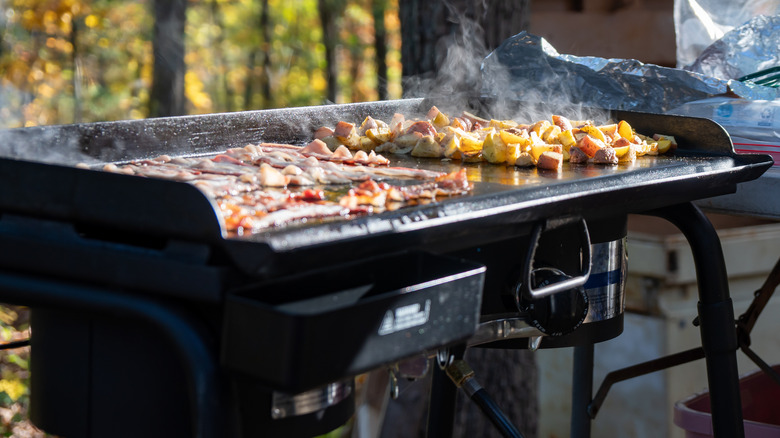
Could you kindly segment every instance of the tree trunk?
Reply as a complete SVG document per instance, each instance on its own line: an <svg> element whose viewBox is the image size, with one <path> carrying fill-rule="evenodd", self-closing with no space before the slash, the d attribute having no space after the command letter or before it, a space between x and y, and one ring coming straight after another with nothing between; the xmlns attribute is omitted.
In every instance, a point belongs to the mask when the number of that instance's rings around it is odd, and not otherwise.
<svg viewBox="0 0 780 438"><path fill-rule="evenodd" d="M479 67L483 58L507 38L529 28L530 0L486 0L477 2L469 0L399 0L399 13L401 21L403 86L405 95L425 96L448 95L452 93L475 93L479 84L480 78Z"/></svg>
<svg viewBox="0 0 780 438"><path fill-rule="evenodd" d="M374 42L377 78L377 88L378 100L388 100L387 79L387 61L386 63L387 49L386 33L385 22L386 0L372 0L372 12L374 23Z"/></svg>
<svg viewBox="0 0 780 438"><path fill-rule="evenodd" d="M222 103L217 106L218 110L230 112L234 111L234 92L228 80L228 73L230 69L225 56L225 31L218 33L213 43L214 49L214 60L215 66L220 77L222 92L215 90L214 96L219 103L220 94L222 94ZM224 22L219 5L218 0L212 0L209 5L212 17L215 21L218 28L225 29Z"/></svg>
<svg viewBox="0 0 780 438"><path fill-rule="evenodd" d="M323 33L323 45L325 46L326 58L327 96L328 101L336 104L338 95L338 68L337 59L338 27L336 21L342 11L341 0L318 0L318 7Z"/></svg>
<svg viewBox="0 0 780 438"><path fill-rule="evenodd" d="M150 117L158 117L180 115L185 114L184 77L186 68L184 60L184 32L187 0L154 0L154 13L155 21L153 37L154 70L152 88L150 98Z"/></svg>
<svg viewBox="0 0 780 438"><path fill-rule="evenodd" d="M73 96L74 100L73 123L80 123L82 120L82 97L81 78L79 61L80 51L79 53L78 36L79 26L77 18L73 17L71 24L72 27L70 35L70 41L73 49L71 53L71 60L73 68Z"/></svg>
<svg viewBox="0 0 780 438"><path fill-rule="evenodd" d="M526 350L472 348L466 351L466 360L475 372L475 377L525 438L537 437L538 425L538 373L535 363L534 353ZM473 401L469 399L463 391L458 391L453 438L477 437L490 438L498 438L502 436Z"/></svg>
<svg viewBox="0 0 780 438"><path fill-rule="evenodd" d="M263 59L260 85L262 97L262 108L270 108L272 105L272 100L270 79L271 61L270 55L271 53L271 43L272 35L270 22L269 5L268 0L261 0L260 26L262 31L262 51Z"/></svg>
<svg viewBox="0 0 780 438"><path fill-rule="evenodd" d="M530 0L399 0L399 13L401 21L403 86L405 96L433 97L452 94L474 95L479 92L481 78L479 68L484 57L506 39L529 27ZM524 436L531 438L537 436L538 408L538 374L533 353L526 350L511 350L474 348L467 351L466 360L475 371L475 377L518 428ZM421 436L424 429L426 395L427 385L416 383L401 387L401 397L389 405L382 438L406 436ZM478 408L459 390L454 432L456 437L489 437L500 436Z"/></svg>

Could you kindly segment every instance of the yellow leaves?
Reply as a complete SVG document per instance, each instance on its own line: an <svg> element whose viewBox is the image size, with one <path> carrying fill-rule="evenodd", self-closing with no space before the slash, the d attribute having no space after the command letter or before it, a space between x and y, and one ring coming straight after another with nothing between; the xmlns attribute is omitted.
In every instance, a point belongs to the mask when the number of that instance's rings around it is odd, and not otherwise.
<svg viewBox="0 0 780 438"><path fill-rule="evenodd" d="M48 84L47 83L43 83L39 85L38 89L38 93L43 97L49 99L56 95L57 91L57 90Z"/></svg>
<svg viewBox="0 0 780 438"><path fill-rule="evenodd" d="M84 20L85 25L89 28L94 28L98 26L100 21L98 17L93 14L89 14Z"/></svg>
<svg viewBox="0 0 780 438"><path fill-rule="evenodd" d="M199 113L209 112L212 105L211 97L204 91L204 85L196 74L190 71L185 74L185 95L187 98L193 105Z"/></svg>
<svg viewBox="0 0 780 438"><path fill-rule="evenodd" d="M46 46L51 49L53 49L66 54L71 54L73 51L73 46L71 42L62 38L57 38L51 37L46 39Z"/></svg>
<svg viewBox="0 0 780 438"><path fill-rule="evenodd" d="M22 18L21 22L23 27L28 30L38 29L41 27L39 23L40 21L38 16L35 10L31 9L26 9L22 14Z"/></svg>
<svg viewBox="0 0 780 438"><path fill-rule="evenodd" d="M0 392L4 392L14 401L18 400L22 396L27 393L27 387L22 381L18 379L10 380L6 379L2 379L0 382Z"/></svg>

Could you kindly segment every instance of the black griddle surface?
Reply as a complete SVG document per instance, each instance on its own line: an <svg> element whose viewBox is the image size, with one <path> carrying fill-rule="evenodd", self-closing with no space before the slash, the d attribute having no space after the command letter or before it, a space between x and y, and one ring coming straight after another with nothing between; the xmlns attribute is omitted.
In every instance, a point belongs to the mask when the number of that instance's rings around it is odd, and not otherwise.
<svg viewBox="0 0 780 438"><path fill-rule="evenodd" d="M632 164L609 165L564 163L562 172L507 166L388 155L393 165L449 172L464 167L475 188L469 194L373 215L326 221L305 221L244 236L227 235L211 201L189 184L73 168L76 160L65 152L76 149L92 163L129 161L161 155L197 155L212 154L249 143L274 142L305 144L315 128L342 120L359 123L367 114L386 121L395 112L417 114L426 112L431 102L416 99L408 100L274 110L14 130L0 133L7 141L0 145L0 157L0 185L17 189L0 191L0 212L92 224L117 230L206 243L222 248L243 272L263 277L293 272L302 265L352 261L375 255L414 249L441 252L524 234L532 222L561 216L604 217L627 214L733 192L738 183L758 178L773 162L767 155L735 155L729 136L718 124L706 119L625 112L611 113L613 120L627 120L639 133L675 135L680 148L671 156L641 156Z"/></svg>

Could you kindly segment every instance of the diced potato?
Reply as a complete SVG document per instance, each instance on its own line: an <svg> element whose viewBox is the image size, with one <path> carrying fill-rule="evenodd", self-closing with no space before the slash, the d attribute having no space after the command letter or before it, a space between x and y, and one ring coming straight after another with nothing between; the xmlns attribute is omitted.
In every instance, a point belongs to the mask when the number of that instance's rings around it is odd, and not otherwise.
<svg viewBox="0 0 780 438"><path fill-rule="evenodd" d="M672 142L668 139L662 139L657 141L657 151L659 154L663 154L667 152L671 149Z"/></svg>
<svg viewBox="0 0 780 438"><path fill-rule="evenodd" d="M361 136L360 139L358 149L367 152L373 151L376 147L379 145L370 138L366 136Z"/></svg>
<svg viewBox="0 0 780 438"><path fill-rule="evenodd" d="M659 153L665 153L671 149L677 149L678 145L674 136L664 135L658 134L654 134L652 138L658 141L659 145L658 150L659 148ZM664 142L663 147L661 142L662 142L669 141L669 145L667 148Z"/></svg>
<svg viewBox="0 0 780 438"><path fill-rule="evenodd" d="M552 117L552 121L554 125L556 125L560 127L562 131L570 130L572 129L572 125L571 121L567 118L563 116L557 115L553 115Z"/></svg>
<svg viewBox="0 0 780 438"><path fill-rule="evenodd" d="M512 120L501 120L491 119L487 127L498 129L499 130L512 128L517 126L519 124Z"/></svg>
<svg viewBox="0 0 780 438"><path fill-rule="evenodd" d="M626 153L628 153L631 148L630 144L625 146L615 147L614 146L615 153L618 158L619 158L623 157Z"/></svg>
<svg viewBox="0 0 780 438"><path fill-rule="evenodd" d="M336 136L331 135L321 138L321 139L327 146L329 150L334 151L340 146L343 144L335 137Z"/></svg>
<svg viewBox="0 0 780 438"><path fill-rule="evenodd" d="M530 144L530 139L528 135L527 131L523 130L513 129L505 129L498 132L505 144L515 143L519 144L523 146Z"/></svg>
<svg viewBox="0 0 780 438"><path fill-rule="evenodd" d="M597 127L593 125L585 125L580 128L580 130L590 136L603 142L607 141L605 136L603 132Z"/></svg>
<svg viewBox="0 0 780 438"><path fill-rule="evenodd" d="M461 151L462 157L462 161L465 162L482 162L483 160L482 152L480 149L480 151L473 153L468 153Z"/></svg>
<svg viewBox="0 0 780 438"><path fill-rule="evenodd" d="M399 147L396 143L392 142L388 142L383 144L376 147L375 152L378 153L390 153L400 155L404 155L410 153L413 147L407 147L403 148Z"/></svg>
<svg viewBox="0 0 780 438"><path fill-rule="evenodd" d="M534 160L530 153L526 152L521 152L516 158L513 164L518 167L529 167L534 165Z"/></svg>
<svg viewBox="0 0 780 438"><path fill-rule="evenodd" d="M538 168L543 169L556 170L560 170L562 166L563 158L562 154L558 152L546 151L541 154L536 164Z"/></svg>
<svg viewBox="0 0 780 438"><path fill-rule="evenodd" d="M557 137L561 132L561 128L556 125L550 125L541 135L542 140L548 143L552 143L557 142Z"/></svg>
<svg viewBox="0 0 780 438"><path fill-rule="evenodd" d="M635 142L633 128L626 121L622 120L618 124L618 133L621 137L633 142Z"/></svg>
<svg viewBox="0 0 780 438"><path fill-rule="evenodd" d="M544 142L538 134L534 131L530 131L529 138L530 136L530 142L531 144L535 144L544 143Z"/></svg>
<svg viewBox="0 0 780 438"><path fill-rule="evenodd" d="M620 163L632 163L636 160L637 154L637 148L636 144L632 143L626 147L628 147L628 149L623 155L619 155L618 158Z"/></svg>
<svg viewBox="0 0 780 438"><path fill-rule="evenodd" d="M396 143L399 147L403 148L412 147L416 146L417 143L423 135L417 132L413 132L411 133L403 134L395 138L394 143Z"/></svg>
<svg viewBox="0 0 780 438"><path fill-rule="evenodd" d="M483 118L466 111L463 111L462 114L463 117L468 119L472 122L473 129L477 129L476 126L482 127L486 127L490 124L489 120Z"/></svg>
<svg viewBox="0 0 780 438"><path fill-rule="evenodd" d="M553 145L553 144L538 143L538 144L531 145L530 153L535 161L538 161L541 155L546 152L555 152L561 154L562 152L562 146L557 144Z"/></svg>
<svg viewBox="0 0 780 438"><path fill-rule="evenodd" d="M467 126L461 118L456 117L451 119L451 121L450 126L454 128L459 129L466 131L470 130L470 126Z"/></svg>
<svg viewBox="0 0 780 438"><path fill-rule="evenodd" d="M588 157L593 157L598 150L607 146L600 140L590 136L591 135L586 135L576 144Z"/></svg>
<svg viewBox="0 0 780 438"><path fill-rule="evenodd" d="M655 141L652 137L646 136L635 132L634 135L634 139L630 141L638 144L642 144L643 142L647 142L647 143Z"/></svg>
<svg viewBox="0 0 780 438"><path fill-rule="evenodd" d="M618 129L618 125L616 124L608 124L606 125L602 125L598 126L599 130L600 130L604 133L606 137L611 137L615 134L616 134Z"/></svg>
<svg viewBox="0 0 780 438"><path fill-rule="evenodd" d="M389 128L374 128L366 130L366 137L370 138L377 145L393 141L393 135Z"/></svg>
<svg viewBox="0 0 780 438"><path fill-rule="evenodd" d="M483 146L483 140L482 140L475 136L466 134L461 136L460 141L460 150L464 156L472 156L478 153L481 153Z"/></svg>
<svg viewBox="0 0 780 438"><path fill-rule="evenodd" d="M491 131L486 137L483 143L482 154L484 159L489 162L495 164L507 162L507 147L497 132Z"/></svg>
<svg viewBox="0 0 780 438"><path fill-rule="evenodd" d="M506 163L510 165L514 165L522 152L519 144L515 143L506 144Z"/></svg>
<svg viewBox="0 0 780 438"><path fill-rule="evenodd" d="M349 149L356 150L360 148L360 138L356 133L348 137L336 136L339 142L349 148Z"/></svg>
<svg viewBox="0 0 780 438"><path fill-rule="evenodd" d="M460 137L451 133L446 135L444 139L441 143L443 150L443 156L455 160L461 160L462 158L460 147Z"/></svg>
<svg viewBox="0 0 780 438"><path fill-rule="evenodd" d="M443 156L443 147L437 143L432 136L426 135L419 139L411 152L411 156L417 157L438 158Z"/></svg>
<svg viewBox="0 0 780 438"><path fill-rule="evenodd" d="M572 130L565 130L560 133L557 137L559 143L563 146L563 150L567 152L571 146L575 145L576 141L572 132Z"/></svg>
<svg viewBox="0 0 780 438"><path fill-rule="evenodd" d="M450 125L450 121L449 117L445 114L441 112L438 112L436 116L431 120L432 124L438 129L440 129L446 126Z"/></svg>
<svg viewBox="0 0 780 438"><path fill-rule="evenodd" d="M546 120L540 120L532 125L529 130L530 132L534 132L539 136L551 126L550 122Z"/></svg>
<svg viewBox="0 0 780 438"><path fill-rule="evenodd" d="M365 136L367 130L374 128L378 128L380 126L379 125L376 120L371 117L372 116L367 116L364 120L362 124L360 126L357 131L360 136Z"/></svg>

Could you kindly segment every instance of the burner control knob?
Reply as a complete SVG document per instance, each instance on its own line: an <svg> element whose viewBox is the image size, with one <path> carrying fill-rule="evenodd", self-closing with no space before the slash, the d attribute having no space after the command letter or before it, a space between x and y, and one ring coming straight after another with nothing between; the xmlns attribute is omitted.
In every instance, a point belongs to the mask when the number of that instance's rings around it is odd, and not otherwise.
<svg viewBox="0 0 780 438"><path fill-rule="evenodd" d="M520 310L528 315L530 323L542 332L549 336L561 336L572 332L582 324L586 317L588 310L588 297L582 286L538 298L532 298L522 294L517 294L521 297L518 305ZM559 270L551 268L540 268L533 271L533 278L538 284L534 287L542 287L568 279L569 277Z"/></svg>

